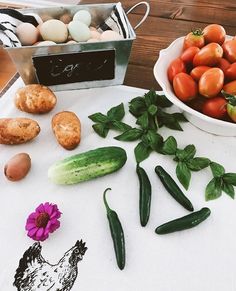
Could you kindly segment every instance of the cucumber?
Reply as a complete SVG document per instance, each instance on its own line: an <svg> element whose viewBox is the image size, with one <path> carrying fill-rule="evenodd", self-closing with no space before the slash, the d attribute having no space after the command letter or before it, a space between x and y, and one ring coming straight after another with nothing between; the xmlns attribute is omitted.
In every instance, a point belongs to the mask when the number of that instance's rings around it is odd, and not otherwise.
<svg viewBox="0 0 236 291"><path fill-rule="evenodd" d="M118 170L123 167L127 160L127 156L125 150L119 147L112 146L108 147L103 147L92 150L75 155L69 157L55 163L48 169L48 176L51 181L57 184L74 184L89 180L109 174L114 172Z"/></svg>

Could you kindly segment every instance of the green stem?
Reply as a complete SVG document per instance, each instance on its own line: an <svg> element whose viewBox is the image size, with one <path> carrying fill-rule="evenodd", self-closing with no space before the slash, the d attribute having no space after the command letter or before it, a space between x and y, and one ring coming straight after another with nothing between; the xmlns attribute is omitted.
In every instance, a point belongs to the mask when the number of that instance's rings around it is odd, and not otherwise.
<svg viewBox="0 0 236 291"><path fill-rule="evenodd" d="M108 213L112 211L107 202L106 197L106 192L109 190L113 190L111 188L107 188L107 190L106 188L103 194L103 198L104 204L106 208L107 212Z"/></svg>

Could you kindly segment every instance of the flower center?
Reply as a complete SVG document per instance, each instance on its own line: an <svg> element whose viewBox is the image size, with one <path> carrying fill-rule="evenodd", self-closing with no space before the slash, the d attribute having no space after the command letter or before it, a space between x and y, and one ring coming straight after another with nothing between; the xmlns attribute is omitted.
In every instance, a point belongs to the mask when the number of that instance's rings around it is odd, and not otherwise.
<svg viewBox="0 0 236 291"><path fill-rule="evenodd" d="M47 224L50 219L50 218L49 214L44 212L45 213L40 213L36 219L35 223L37 227L41 227L45 228Z"/></svg>

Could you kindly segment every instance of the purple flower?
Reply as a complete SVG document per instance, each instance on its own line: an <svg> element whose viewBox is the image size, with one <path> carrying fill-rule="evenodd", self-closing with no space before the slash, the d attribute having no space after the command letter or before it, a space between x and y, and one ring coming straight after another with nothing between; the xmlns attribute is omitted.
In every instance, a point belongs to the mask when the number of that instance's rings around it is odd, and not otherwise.
<svg viewBox="0 0 236 291"><path fill-rule="evenodd" d="M39 241L43 241L48 238L49 234L50 233L54 232L56 229L60 227L60 222L58 219L60 218L61 214L56 204L52 204L48 202L41 204L35 209L35 212L31 213L28 217L26 223L25 229L28 231L27 235L34 240Z"/></svg>

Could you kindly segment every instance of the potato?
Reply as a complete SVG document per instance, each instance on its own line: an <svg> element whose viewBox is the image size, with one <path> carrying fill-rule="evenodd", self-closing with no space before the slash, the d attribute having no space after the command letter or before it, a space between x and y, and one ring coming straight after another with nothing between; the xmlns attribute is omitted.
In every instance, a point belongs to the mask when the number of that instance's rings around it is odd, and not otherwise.
<svg viewBox="0 0 236 291"><path fill-rule="evenodd" d="M39 134L40 130L40 128L37 122L31 119L27 118L0 118L0 144L5 144L9 145L26 143L34 138Z"/></svg>
<svg viewBox="0 0 236 291"><path fill-rule="evenodd" d="M7 179L11 181L18 181L24 178L28 173L31 167L31 161L30 156L26 153L19 153L12 157L7 163L4 168L4 173Z"/></svg>
<svg viewBox="0 0 236 291"><path fill-rule="evenodd" d="M80 142L81 136L81 124L79 119L74 112L64 111L60 112L53 116L52 121L52 128L58 142L61 146L68 150L71 150L77 147Z"/></svg>
<svg viewBox="0 0 236 291"><path fill-rule="evenodd" d="M29 84L31 85L26 85L26 86L17 90L15 97L15 103L16 107L22 111L35 114L39 114L46 113L52 110L55 106L57 102L57 99L53 92L47 87L39 84Z"/></svg>

